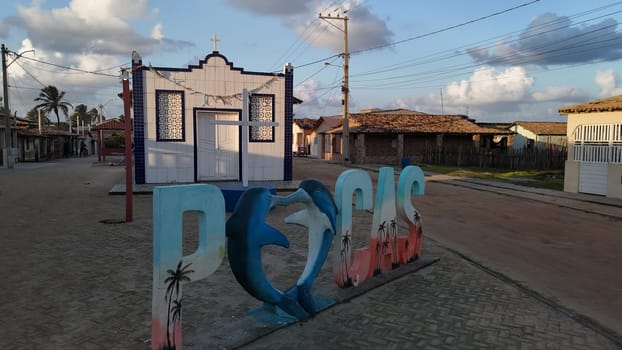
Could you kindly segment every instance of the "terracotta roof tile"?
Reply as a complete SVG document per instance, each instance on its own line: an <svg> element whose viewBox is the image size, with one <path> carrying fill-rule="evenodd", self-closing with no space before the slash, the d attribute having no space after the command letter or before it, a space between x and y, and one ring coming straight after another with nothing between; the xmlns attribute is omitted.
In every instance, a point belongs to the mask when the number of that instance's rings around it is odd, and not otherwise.
<svg viewBox="0 0 622 350"><path fill-rule="evenodd" d="M299 126L302 129L315 129L321 122L322 121L318 119L304 118L294 118L293 120L295 124Z"/></svg>
<svg viewBox="0 0 622 350"><path fill-rule="evenodd" d="M578 113L605 112L609 112L618 111L622 110L622 95L618 95L612 97L591 101L584 103L571 105L559 108L558 112L561 114Z"/></svg>
<svg viewBox="0 0 622 350"><path fill-rule="evenodd" d="M342 126L343 117L341 116L331 116L329 117L320 117L320 123L324 122L329 128L333 128Z"/></svg>
<svg viewBox="0 0 622 350"><path fill-rule="evenodd" d="M358 114L428 114L426 113L412 110L404 109L387 109L371 108L369 109L364 109L359 111Z"/></svg>
<svg viewBox="0 0 622 350"><path fill-rule="evenodd" d="M117 119L111 119L103 122L93 127L92 130L124 130L125 128L124 122L121 121Z"/></svg>
<svg viewBox="0 0 622 350"><path fill-rule="evenodd" d="M375 113L371 114L367 113L362 114L352 114L349 123L349 130L353 133L433 133L456 134L511 134L511 131L480 127L466 116L456 115L404 114L381 114Z"/></svg>
<svg viewBox="0 0 622 350"><path fill-rule="evenodd" d="M18 134L22 135L35 136L41 135L42 136L78 136L78 134L68 132L70 131L57 129L56 127L43 127L40 135L38 128L19 129L17 130Z"/></svg>
<svg viewBox="0 0 622 350"><path fill-rule="evenodd" d="M513 124L518 125L538 135L566 135L567 131L567 122L536 122L518 121Z"/></svg>

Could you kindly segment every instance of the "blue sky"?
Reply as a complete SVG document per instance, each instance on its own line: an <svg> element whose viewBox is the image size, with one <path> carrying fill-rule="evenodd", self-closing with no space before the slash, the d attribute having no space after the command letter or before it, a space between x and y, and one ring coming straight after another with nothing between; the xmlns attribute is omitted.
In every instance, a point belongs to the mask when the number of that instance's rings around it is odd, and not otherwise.
<svg viewBox="0 0 622 350"><path fill-rule="evenodd" d="M5 1L0 22L0 40L13 52L36 51L26 53L8 68L11 109L23 115L35 105L33 99L44 85L54 85L66 92L67 99L74 104L103 105L107 118L122 114L121 100L116 95L121 89L118 69L129 66L131 51L136 50L142 55L144 63L156 66L181 67L196 63L212 51L211 36L219 37L218 50L237 66L250 71L280 71L288 61L295 66L295 95L305 101L295 108L296 118L341 114L341 58L337 55L343 51L343 33L319 18L317 14L348 16L350 63L350 111L355 112L364 108L407 108L429 113L466 114L478 121L565 120L556 112L560 106L622 94L622 34L619 23L622 18L622 2L605 1L519 0L439 0L435 1L387 0L306 1L300 0L217 0L213 1L121 0ZM344 21L329 21L335 26L342 27Z"/></svg>

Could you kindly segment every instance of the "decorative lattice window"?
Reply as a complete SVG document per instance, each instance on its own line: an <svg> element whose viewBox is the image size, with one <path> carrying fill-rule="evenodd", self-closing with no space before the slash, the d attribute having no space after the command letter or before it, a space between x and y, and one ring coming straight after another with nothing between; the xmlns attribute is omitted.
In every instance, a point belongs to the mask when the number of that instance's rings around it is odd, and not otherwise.
<svg viewBox="0 0 622 350"><path fill-rule="evenodd" d="M185 141L184 108L184 94L180 91L168 91L158 90L156 93L156 117L157 139L159 141Z"/></svg>
<svg viewBox="0 0 622 350"><path fill-rule="evenodd" d="M249 115L250 121L261 122L274 122L274 95L264 95L256 94L251 96L250 103L250 113ZM251 126L249 131L250 135L250 142L274 142L274 126Z"/></svg>

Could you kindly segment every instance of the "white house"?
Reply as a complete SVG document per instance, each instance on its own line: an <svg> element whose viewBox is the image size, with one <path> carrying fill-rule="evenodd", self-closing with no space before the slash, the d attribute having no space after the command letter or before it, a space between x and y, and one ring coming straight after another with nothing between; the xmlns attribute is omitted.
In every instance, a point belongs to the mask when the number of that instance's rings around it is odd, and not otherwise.
<svg viewBox="0 0 622 350"><path fill-rule="evenodd" d="M316 128L319 124L320 120L316 119L304 118L294 118L293 123L293 140L292 149L294 153L300 156L306 156L311 154L311 142L313 134Z"/></svg>
<svg viewBox="0 0 622 350"><path fill-rule="evenodd" d="M135 183L182 183L208 181L238 181L245 177L251 181L276 180L291 180L292 164L293 66L285 65L283 73L249 72L235 66L216 50L197 63L184 68L143 66L140 55L134 52L132 60L132 77L135 149ZM243 106L243 90L250 93L248 106ZM248 112L248 122L243 119L245 108ZM246 174L242 175L243 169L248 169Z"/></svg>
<svg viewBox="0 0 622 350"><path fill-rule="evenodd" d="M563 107L559 109L559 113L567 116L568 156L565 166L564 183L564 191L577 193L577 192L602 195L609 197L622 198L622 95Z"/></svg>
<svg viewBox="0 0 622 350"><path fill-rule="evenodd" d="M567 143L566 135L567 129L566 122L543 122L521 121L516 121L508 128L514 132L512 146L514 149L529 148L546 149L558 146L565 147Z"/></svg>

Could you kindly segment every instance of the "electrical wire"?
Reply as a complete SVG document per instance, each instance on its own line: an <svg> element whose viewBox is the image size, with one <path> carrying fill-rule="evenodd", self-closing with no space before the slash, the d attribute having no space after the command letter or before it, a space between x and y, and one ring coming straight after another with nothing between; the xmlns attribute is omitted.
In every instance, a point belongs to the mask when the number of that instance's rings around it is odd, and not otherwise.
<svg viewBox="0 0 622 350"><path fill-rule="evenodd" d="M34 80L45 88L45 87L49 86L43 83L37 78L22 66L18 61L14 61L14 63L18 65L22 70Z"/></svg>
<svg viewBox="0 0 622 350"><path fill-rule="evenodd" d="M569 41L574 41L567 45L550 48L549 44L528 48L528 56L521 52L516 52L499 58L499 61L503 61L515 65L524 64L532 62L539 56L547 55L552 58L562 56L566 51L588 46L592 46L592 50L602 47L608 47L605 45L597 46L598 44L607 43L618 39L603 39L596 41L592 40L591 36L598 32L613 28L617 25L615 24L597 28L593 30L576 35L557 41L557 44ZM475 67L482 66L482 64L468 64L446 67L443 70L424 73L402 74L395 76L371 79L358 79L354 78L350 80L355 87L359 87L370 88L370 87L356 85L357 82L374 81L404 80L409 77L416 76L426 76L430 77L436 75L439 79L455 73L461 70L471 69ZM584 23L622 12L622 11L615 11L600 16L594 17L578 23L574 23L546 31L538 31L538 33L527 37L532 37L538 35L544 35L556 30L564 29ZM377 74L383 72L397 70L397 68L391 68L375 72L373 71L362 74L353 74L352 77ZM576 15L583 15L592 13L614 5L610 5L586 11ZM421 62L421 64L438 61L441 57L437 57ZM541 26L543 28L548 27L558 20L545 23ZM573 51L573 54L580 52L590 51L588 50L583 50L579 51ZM585 37L585 40L576 40L581 37ZM376 86L377 89L388 84ZM391 85L395 88L399 86ZM459 56L464 54L453 55ZM404 66L396 66L400 68ZM448 50L443 52L452 51Z"/></svg>
<svg viewBox="0 0 622 350"><path fill-rule="evenodd" d="M367 48L353 51L350 51L350 55L358 54L382 48L396 45L437 34L471 24L515 10L538 2L541 0L532 0L532 1L525 3L500 11L458 24L440 29L435 31L390 43ZM343 53L334 55L307 63L295 66L301 68L321 62L336 56L342 56Z"/></svg>
<svg viewBox="0 0 622 350"><path fill-rule="evenodd" d="M67 70L85 73L110 77L119 78L119 75L115 75L104 73L103 73L96 71L89 71L77 68L70 67L57 64L29 57L23 56L20 57L26 59L33 61L43 64L44 64L60 68Z"/></svg>
<svg viewBox="0 0 622 350"><path fill-rule="evenodd" d="M350 77L355 77L378 74L410 67L421 65L428 63L437 63L442 60L446 60L464 55L463 49L471 47L479 47L481 44L489 42L497 42L499 38L508 37L518 33L521 31L515 31L477 42L464 45L451 49L428 55L418 58L411 59L404 62L381 67L375 70L351 74ZM521 40L531 38L537 35L542 35L592 21L598 19L618 13L621 11L610 12L610 13L565 26L559 27L546 31L539 31L546 28L565 21L565 18L571 19L584 16L613 6L619 5L622 1L613 4L582 12L568 17L559 18L555 20L538 25L531 28L538 31L539 33L520 37L522 38L502 42L505 44L511 44ZM499 42L485 47L481 47L482 50L489 50L499 46Z"/></svg>
<svg viewBox="0 0 622 350"><path fill-rule="evenodd" d="M376 70L357 74L351 74L352 78L383 73L391 71L400 70L405 68L419 66L428 63L437 63L440 61L466 55L461 49L467 47L472 47L478 43L466 45L454 49L442 51L441 53L437 54L428 55L418 59L410 60L411 64L402 64L389 66L385 69ZM507 45L526 39L532 38L541 35L545 35L560 30L566 29L577 25L582 24L608 16L622 12L622 11L615 11L607 14L592 18L579 22L545 31L538 31L554 24L564 21L564 18L545 23L535 28L538 32L535 34L523 36L519 39L509 41L505 41L501 44ZM481 50L489 50L502 45L498 43L487 47L482 47ZM487 42L495 39L499 37L506 37L517 32L514 33L506 34L490 39L485 40L482 42ZM615 27L616 24L595 30L603 30L609 28ZM575 37L571 37L562 40L565 41ZM531 48L532 51L537 48ZM595 9L600 11L601 8ZM548 48L548 44L544 46Z"/></svg>
<svg viewBox="0 0 622 350"><path fill-rule="evenodd" d="M364 49L349 52L352 54L358 54L363 52L370 51L382 48L396 45L410 41L441 33L447 31L468 25L474 23L497 16L503 14L531 5L540 1L541 0L532 0L532 1L525 3L500 11L493 13L474 19L451 26L447 27L434 31L428 33L405 39L390 43Z"/></svg>

